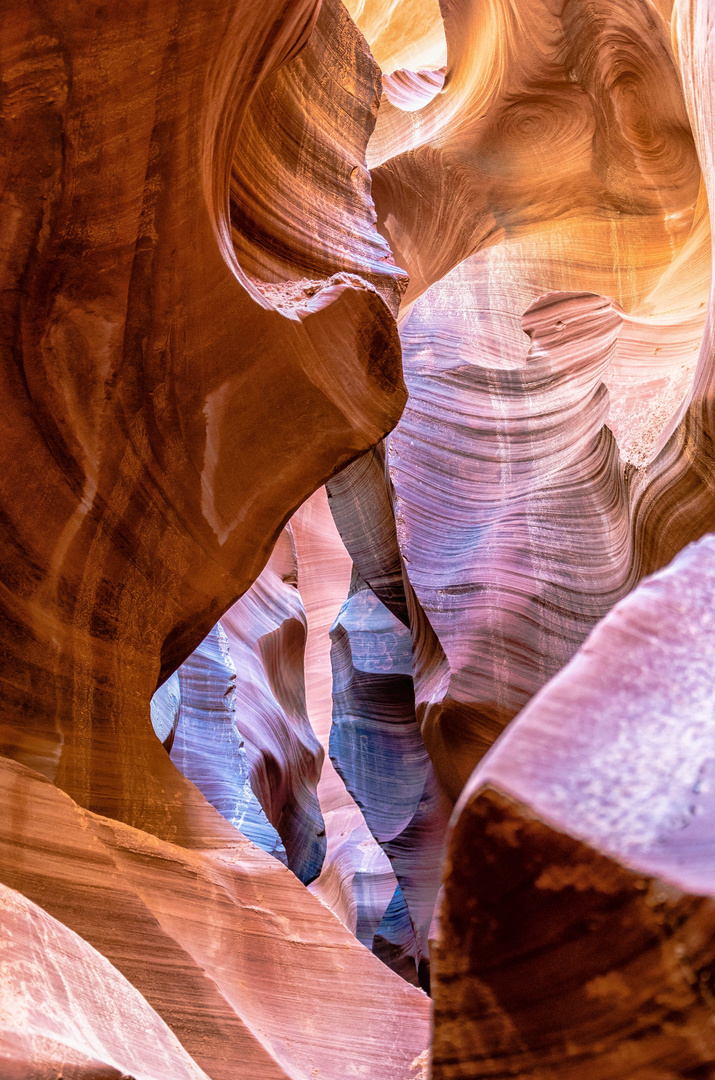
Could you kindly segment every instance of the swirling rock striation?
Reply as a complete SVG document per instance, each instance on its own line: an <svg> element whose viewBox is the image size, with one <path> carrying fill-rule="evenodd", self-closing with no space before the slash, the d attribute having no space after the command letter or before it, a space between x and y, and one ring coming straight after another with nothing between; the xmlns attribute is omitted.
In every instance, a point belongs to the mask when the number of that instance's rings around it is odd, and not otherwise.
<svg viewBox="0 0 715 1080"><path fill-rule="evenodd" d="M625 591L629 584L630 546L624 486L612 484L613 462L618 460L614 439L604 427L609 401L601 379L613 357L622 318L610 300L589 294L554 293L538 299L512 327L512 339L532 340L522 364L496 366L490 344L508 353L511 339L489 337L485 317L469 336L471 309L455 317L434 349L431 319L421 319L418 304L403 332L410 399L404 418L387 443L390 476L394 484L397 534L411 583L444 652L451 675L438 702L417 702L423 735L444 783L455 799L477 760L536 690L568 660L592 626Z"/></svg>
<svg viewBox="0 0 715 1080"><path fill-rule="evenodd" d="M479 758L529 699L571 657L594 624L648 571L666 563L682 545L712 526L711 446L712 352L705 323L710 279L710 231L698 157L709 178L709 130L687 116L708 115L706 5L698 8L696 22L678 8L679 56L676 62L664 17L648 3L568 3L558 10L542 3L478 5L462 0L445 8L448 60L443 90L417 113L384 104L370 147L379 224L411 281L400 312L404 367L411 400L387 444L388 503L371 494L381 483L357 463L345 470L336 519L364 579L372 584L378 562L403 576L412 632L416 707L426 745L448 792L455 799ZM383 511L391 500L394 540Z"/></svg>
<svg viewBox="0 0 715 1080"><path fill-rule="evenodd" d="M350 278L319 290L308 308L282 313L255 287L230 242L227 195L231 163L259 87L304 44L317 8L304 0L258 8L224 0L212 0L183 19L171 3L108 9L102 26L72 8L55 23L41 6L11 8L2 25L2 66L9 93L4 97L6 270L3 281L2 558L7 584L3 592L2 725L5 753L43 772L87 807L189 843L197 818L178 810L182 785L150 729L149 700L154 690L201 642L221 614L256 578L290 512L335 469L372 445L395 423L404 402L396 330L387 304L355 269L374 270L363 245L345 259ZM362 46L361 75L343 91L368 116L379 76ZM334 89L316 87L313 122L329 128L342 100ZM304 142L295 168L322 184L323 166ZM384 284L402 276L385 258L381 263ZM364 194L355 229L370 231ZM34 521L42 506L52 517L40 536ZM352 134L351 160L360 150L357 118ZM346 228L343 208L334 226Z"/></svg>
<svg viewBox="0 0 715 1080"><path fill-rule="evenodd" d="M373 129L380 102L379 76L364 40L339 0L328 0L322 4L308 43L291 63L282 66L259 86L242 126L231 172L230 211L233 242L239 263L266 297L283 309L310 310L325 304L336 287L358 275L357 287L370 283L395 310L407 277L395 264L390 248L375 227L376 215L371 196L371 180L365 165L365 143ZM376 375L381 364L380 346L390 348L387 336L381 343L373 342L373 362ZM317 90L328 107L316 111L305 107Z"/></svg>

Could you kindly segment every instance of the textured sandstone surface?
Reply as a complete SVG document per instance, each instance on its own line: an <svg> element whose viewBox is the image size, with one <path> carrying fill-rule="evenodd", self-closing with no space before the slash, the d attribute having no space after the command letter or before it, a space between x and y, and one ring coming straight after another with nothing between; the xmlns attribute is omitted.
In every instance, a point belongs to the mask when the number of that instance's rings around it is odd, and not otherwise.
<svg viewBox="0 0 715 1080"><path fill-rule="evenodd" d="M2 1037L0 1044L0 1068L6 1080L27 1076L30 1067L34 1076L80 1076L116 1080L130 1074L138 1080L159 1080L169 1072L179 1080L206 1080L206 1073L194 1063L173 1033L126 978L83 939L24 896L2 885L0 889L0 922L3 937L0 1006Z"/></svg>
<svg viewBox="0 0 715 1080"><path fill-rule="evenodd" d="M435 960L435 1026L433 1076L440 1078L493 1076L497 1061L501 1074L540 1077L546 1067L557 1077L707 1076L715 1065L711 980L715 951L715 794L715 699L712 595L715 584L715 538L711 535L685 549L672 564L644 582L603 620L576 656L519 716L472 776L458 804L445 870L445 896L441 914L442 936Z"/></svg>
<svg viewBox="0 0 715 1080"><path fill-rule="evenodd" d="M446 791L455 800L472 769L509 721L571 657L594 625L648 572L668 562L685 543L712 527L712 352L708 316L711 258L707 191L711 175L709 4L681 4L671 11L647 2L549 5L541 2L483 5L457 0L443 8L448 58L442 86L420 109L407 99L419 73L385 71L386 96L368 150L379 226L411 278L399 315L408 405L385 445L386 473L359 460L329 482L336 522L362 576L380 596L401 594L409 611L417 714L427 748Z"/></svg>
<svg viewBox="0 0 715 1080"><path fill-rule="evenodd" d="M223 616L220 625L226 632L230 654L236 669L235 700L236 725L243 739L250 764L251 785L286 847L289 867L306 883L312 881L321 870L326 850L325 826L316 791L325 754L310 724L306 709L304 663L308 621L297 585L297 562L292 532L288 527L280 537L264 571L246 594Z"/></svg>
<svg viewBox="0 0 715 1080"><path fill-rule="evenodd" d="M236 672L229 650L229 642L220 622L177 671L181 696L175 732L170 753L171 759L183 775L193 783L222 816L262 849L287 863L286 850L279 834L271 824L251 787L249 761L237 721L236 689ZM297 872L302 870L302 864L291 867Z"/></svg>
<svg viewBox="0 0 715 1080"><path fill-rule="evenodd" d="M216 0L181 16L175 6L158 3L108 10L103 23L70 7L56 27L42 6L14 6L4 20L1 63L10 92L3 97L5 278L3 284L3 565L10 588L1 596L8 634L2 654L3 740L8 755L47 775L85 806L175 839L202 829L177 812L180 783L151 732L148 701L154 689L200 643L222 612L257 577L288 514L332 471L370 446L395 422L405 400L394 320L372 281L394 300L400 275L370 220L371 204L362 187L348 207L341 195L351 168L358 168L370 130L379 77L356 31L344 17L330 37L330 48L363 54L337 91L314 76L316 111L326 129L331 115L353 108L354 128L329 144L330 154L304 138L294 165L307 182L328 187L322 219L351 251L339 268L351 272L285 312L253 284L260 267L230 242L229 203L224 194L241 131L250 129L259 86L290 106L310 72L287 78L318 12L313 3L254 7ZM294 278L326 273L323 244L316 244L314 273L295 244L287 243L288 256L295 249ZM265 140L277 154L289 133L262 127ZM248 139L239 156L244 163L268 152ZM277 414L289 423L274 440L264 438ZM40 532L31 524L37 512L47 523ZM339 5L324 5L327 20Z"/></svg>
<svg viewBox="0 0 715 1080"><path fill-rule="evenodd" d="M325 823L327 844L326 854L320 875L310 888L364 944L370 947L397 888L397 882L388 860L372 835L361 811L335 769L329 755L329 742L333 712L330 632L349 588L351 569L350 558L340 539L332 519L324 491L319 491L301 507L292 522L298 561L298 586L305 604L308 623L305 664L307 709L314 729L325 751L325 759L318 787L318 795Z"/></svg>
<svg viewBox="0 0 715 1080"><path fill-rule="evenodd" d="M4 759L0 766L0 863L5 884L22 894L91 945L123 975L169 1027L200 1068L213 1078L234 1078L237 1060L250 1076L283 1077L338 1076L383 1075L401 1079L428 1039L428 1000L420 991L412 988L373 957L287 869L226 824L224 847L192 850L85 810L38 773ZM360 1038L348 1039L349 1028L335 1026L335 1014L352 1014ZM76 1005L92 1014L92 1001L85 996ZM207 814L223 820L207 805Z"/></svg>

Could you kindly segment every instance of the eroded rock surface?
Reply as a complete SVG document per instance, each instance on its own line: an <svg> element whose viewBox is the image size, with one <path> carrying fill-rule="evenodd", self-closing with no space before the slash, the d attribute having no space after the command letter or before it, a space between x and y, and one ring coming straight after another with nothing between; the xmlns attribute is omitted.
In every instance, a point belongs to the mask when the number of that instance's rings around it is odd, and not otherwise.
<svg viewBox="0 0 715 1080"><path fill-rule="evenodd" d="M715 880L712 869L715 834L715 764L712 595L715 582L715 538L710 535L683 551L669 567L645 581L604 619L575 657L523 711L472 776L458 804L446 866L440 942L434 962L435 1022L432 1074L438 1078L493 1076L496 1063L502 1072L537 1078L547 1066L557 1077L699 1076L715 1067L710 980L715 954Z"/></svg>
<svg viewBox="0 0 715 1080"><path fill-rule="evenodd" d="M5 882L103 955L146 1001L145 1017L154 1009L198 1066L214 1079L234 1077L238 1060L248 1075L262 1077L309 1076L315 1067L324 1075L344 1076L346 1070L402 1079L428 1039L428 999L386 968L279 862L247 840L206 803L206 816L213 816L225 842L221 848L190 849L85 810L38 773L4 758L0 764L0 861ZM103 1022L93 1006L91 984L78 1000L80 1022L83 1010L93 1031ZM350 1046L346 1027L336 1029L335 1012L354 1017L360 1033ZM28 1020L27 1045L44 1062L44 1043L36 1043ZM81 1037L76 1051L88 1054L97 1042Z"/></svg>
<svg viewBox="0 0 715 1080"><path fill-rule="evenodd" d="M328 483L337 524L362 576L381 595L402 594L412 639L416 710L425 742L444 787L454 800L477 762L520 709L569 660L593 626L644 576L714 524L712 484L712 350L708 313L711 255L707 187L711 183L710 72L708 4L676 7L671 41L670 10L644 2L583 4L573 0L557 9L542 3L478 5L465 0L444 7L447 65L442 89L417 112L384 102L369 149L379 225L411 279L400 313L404 371L410 397L404 414L386 442L386 472L358 461Z"/></svg>

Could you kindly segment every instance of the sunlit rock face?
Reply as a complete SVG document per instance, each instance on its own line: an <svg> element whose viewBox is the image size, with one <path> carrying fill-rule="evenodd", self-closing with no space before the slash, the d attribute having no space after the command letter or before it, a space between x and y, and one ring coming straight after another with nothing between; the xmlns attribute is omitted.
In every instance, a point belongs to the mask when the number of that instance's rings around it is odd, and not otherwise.
<svg viewBox="0 0 715 1080"><path fill-rule="evenodd" d="M447 47L441 8L438 0L355 0L348 0L346 7L353 19L368 41L374 57L387 77L399 70L416 72L423 68L437 68L445 63Z"/></svg>
<svg viewBox="0 0 715 1080"><path fill-rule="evenodd" d="M413 646L416 716L442 785L453 799L506 724L571 657L592 628L644 573L666 563L686 542L714 525L710 475L711 354L707 321L710 280L709 169L708 90L703 85L709 63L695 34L710 9L678 7L669 26L670 11L647 2L549 5L541 2L483 5L458 0L443 7L448 63L430 100L418 108L420 70L396 72L384 61L386 95L368 151L380 227L411 279L399 316L409 404L385 445L385 476L356 463L329 484L336 521L363 577L380 594L387 573L403 580ZM365 5L359 16L367 28L381 5Z"/></svg>
<svg viewBox="0 0 715 1080"><path fill-rule="evenodd" d="M715 581L715 440L711 270L715 7L704 0L529 0L204 0L190 7L150 0L99 9L12 1L0 24L0 456L0 951L0 1074L3 1079L276 1080L454 1080L514 1076L536 1080L697 1080L715 1073L711 972L715 962L712 600Z"/></svg>
<svg viewBox="0 0 715 1080"><path fill-rule="evenodd" d="M162 1076L168 1071L179 1080L205 1080L207 1074L195 1064L172 1032L130 982L85 940L23 896L2 884L0 888L0 923L3 935L2 1040L0 1044L0 1065L3 1077L66 1075L117 1080L125 1076ZM28 1064L34 1061L40 1067L30 1074Z"/></svg>

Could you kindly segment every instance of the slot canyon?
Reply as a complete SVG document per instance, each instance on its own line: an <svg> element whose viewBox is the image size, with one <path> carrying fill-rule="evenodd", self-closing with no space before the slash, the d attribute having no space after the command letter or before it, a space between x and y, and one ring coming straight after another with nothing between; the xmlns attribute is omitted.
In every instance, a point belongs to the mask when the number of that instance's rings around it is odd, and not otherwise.
<svg viewBox="0 0 715 1080"><path fill-rule="evenodd" d="M715 0L45 0L4 0L0 31L0 1080L715 1080L715 336L710 202L715 201Z"/></svg>

